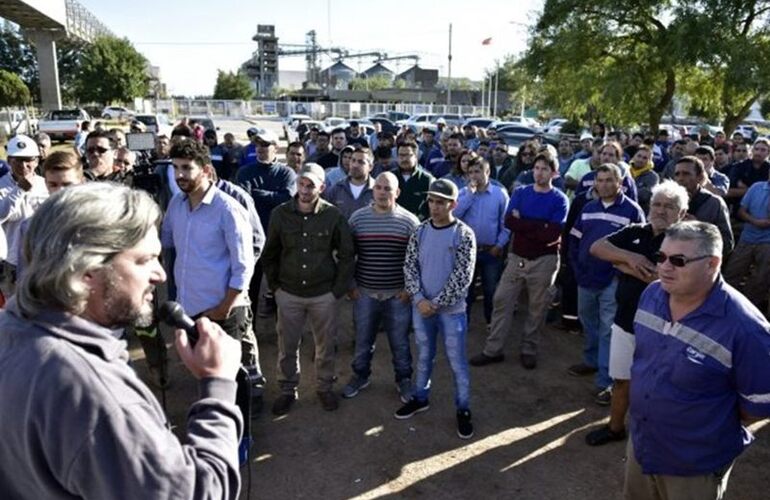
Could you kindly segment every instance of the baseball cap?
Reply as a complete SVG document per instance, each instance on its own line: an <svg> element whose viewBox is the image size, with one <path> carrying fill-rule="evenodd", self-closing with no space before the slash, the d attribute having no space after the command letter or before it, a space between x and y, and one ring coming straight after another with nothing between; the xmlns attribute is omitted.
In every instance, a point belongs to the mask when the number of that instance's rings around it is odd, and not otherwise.
<svg viewBox="0 0 770 500"><path fill-rule="evenodd" d="M300 169L299 173L300 177L307 178L313 182L317 187L323 185L325 181L325 172L323 168L316 163L305 163Z"/></svg>
<svg viewBox="0 0 770 500"><path fill-rule="evenodd" d="M6 147L8 157L13 157L30 158L39 157L40 153L37 145L33 139L28 136L21 134L19 134L10 139Z"/></svg>
<svg viewBox="0 0 770 500"><path fill-rule="evenodd" d="M257 128L254 135L260 140L264 142L276 145L278 144L278 136L273 132L267 129L263 128Z"/></svg>
<svg viewBox="0 0 770 500"><path fill-rule="evenodd" d="M593 135L589 132L583 132L580 137L579 142L583 142L585 140L593 140Z"/></svg>
<svg viewBox="0 0 770 500"><path fill-rule="evenodd" d="M257 134L259 129L255 127L252 127L248 129L246 133L249 138Z"/></svg>
<svg viewBox="0 0 770 500"><path fill-rule="evenodd" d="M447 123L445 119L446 118L440 117L436 120L436 124L445 124Z"/></svg>
<svg viewBox="0 0 770 500"><path fill-rule="evenodd" d="M427 194L432 195L453 201L457 200L458 196L458 188L454 183L446 179L438 179L431 183Z"/></svg>

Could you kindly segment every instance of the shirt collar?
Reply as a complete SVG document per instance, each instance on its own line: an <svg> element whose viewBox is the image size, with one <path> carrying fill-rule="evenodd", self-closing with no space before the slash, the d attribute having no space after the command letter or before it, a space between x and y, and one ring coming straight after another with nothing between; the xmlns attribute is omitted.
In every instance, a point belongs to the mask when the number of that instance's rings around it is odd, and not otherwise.
<svg viewBox="0 0 770 500"><path fill-rule="evenodd" d="M298 202L298 194L295 194L292 200L292 207L294 211L298 214L303 215L307 215L308 213L299 211ZM321 211L322 202L321 198L319 197L314 206L311 214L317 214Z"/></svg>

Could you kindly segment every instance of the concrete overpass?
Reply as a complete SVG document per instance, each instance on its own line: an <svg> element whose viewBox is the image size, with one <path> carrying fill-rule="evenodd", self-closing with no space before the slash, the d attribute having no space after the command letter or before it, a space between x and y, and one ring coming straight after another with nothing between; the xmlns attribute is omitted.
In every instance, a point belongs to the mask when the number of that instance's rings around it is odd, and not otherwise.
<svg viewBox="0 0 770 500"><path fill-rule="evenodd" d="M48 110L61 108L61 99L57 66L56 41L65 38L76 38L89 42L100 36L113 34L96 17L75 0L1 0L0 5L0 16L17 24L23 29L35 47L39 67L42 108Z"/></svg>

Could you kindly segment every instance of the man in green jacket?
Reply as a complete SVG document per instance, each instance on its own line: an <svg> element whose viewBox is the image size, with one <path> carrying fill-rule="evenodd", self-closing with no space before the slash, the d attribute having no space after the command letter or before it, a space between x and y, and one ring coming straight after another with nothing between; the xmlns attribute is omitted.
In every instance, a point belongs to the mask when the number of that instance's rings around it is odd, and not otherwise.
<svg viewBox="0 0 770 500"><path fill-rule="evenodd" d="M417 154L417 144L408 142L399 143L397 151L398 157L398 168L393 171L398 180L400 193L397 199L398 204L415 215L421 220L425 220L428 216L428 206L425 202L428 189L430 185L435 179L431 174L418 165Z"/></svg>
<svg viewBox="0 0 770 500"><path fill-rule="evenodd" d="M272 212L267 242L262 259L269 287L274 293L278 308L277 327L279 358L278 382L282 393L273 404L273 414L280 415L287 414L296 399L299 380L299 347L306 318L310 323L316 348L315 361L318 396L324 409L328 411L337 410L338 399L332 391L334 372L337 320L336 301L347 292L354 269L354 244L346 219L338 208L319 198L325 187L325 176L323 168L316 164L308 163L301 168L297 178L297 193L293 198L279 206Z"/></svg>

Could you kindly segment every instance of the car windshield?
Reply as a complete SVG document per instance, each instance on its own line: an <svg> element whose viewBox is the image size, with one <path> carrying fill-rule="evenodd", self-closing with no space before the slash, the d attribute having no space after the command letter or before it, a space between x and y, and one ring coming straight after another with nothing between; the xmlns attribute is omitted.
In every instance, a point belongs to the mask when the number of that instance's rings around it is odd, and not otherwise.
<svg viewBox="0 0 770 500"><path fill-rule="evenodd" d="M80 118L80 114L79 110L57 110L51 112L51 120L77 120Z"/></svg>
<svg viewBox="0 0 770 500"><path fill-rule="evenodd" d="M157 121L154 116L140 116L142 115L134 117L136 120L146 125L154 125L158 122Z"/></svg>

